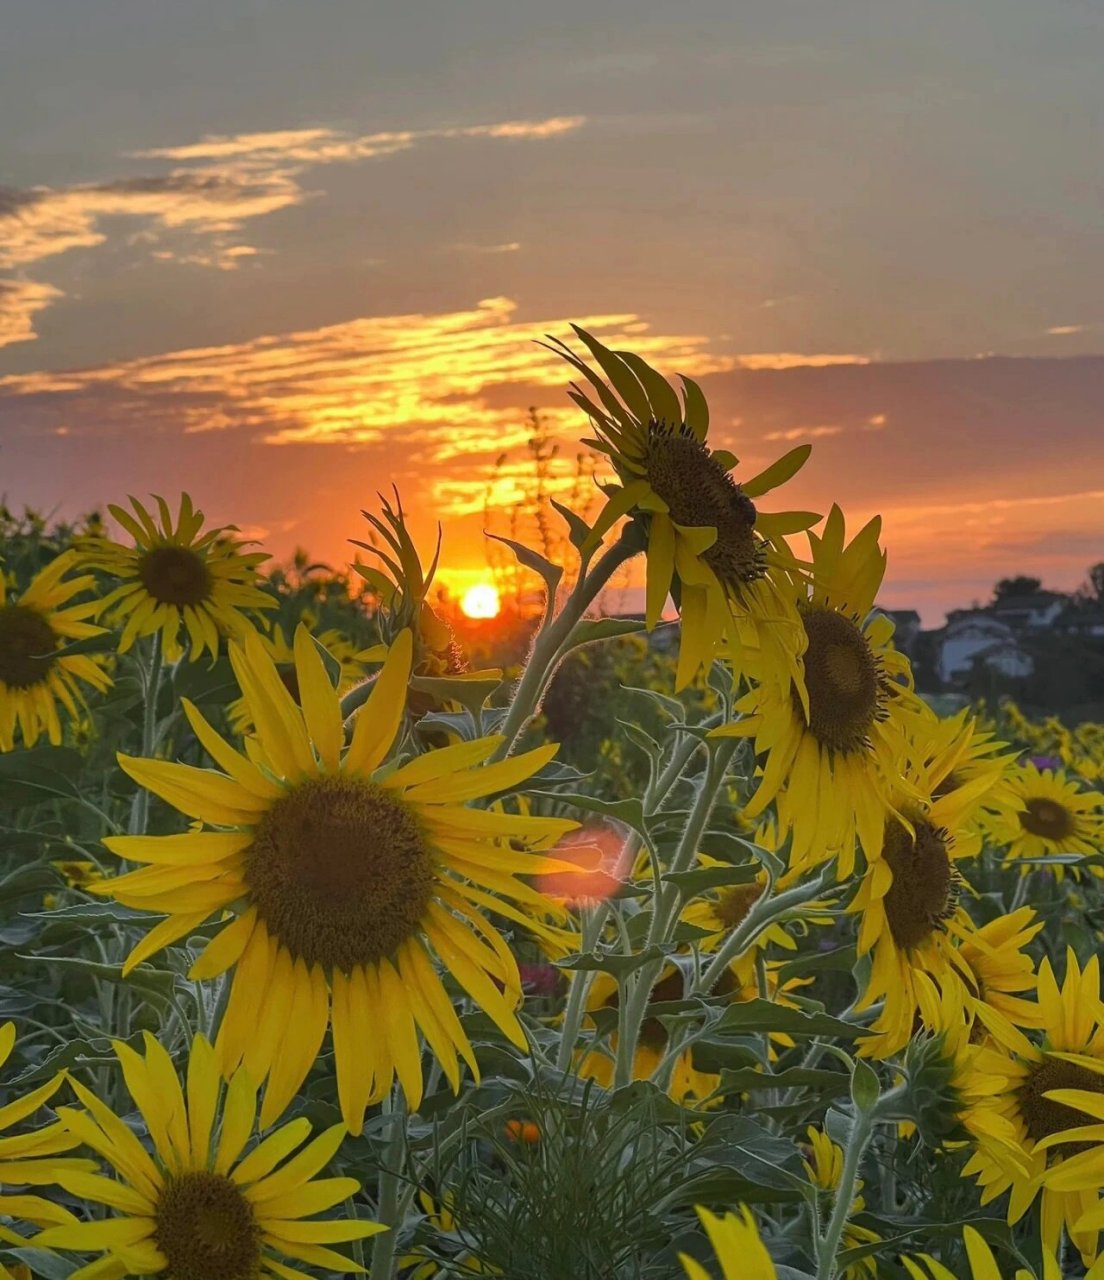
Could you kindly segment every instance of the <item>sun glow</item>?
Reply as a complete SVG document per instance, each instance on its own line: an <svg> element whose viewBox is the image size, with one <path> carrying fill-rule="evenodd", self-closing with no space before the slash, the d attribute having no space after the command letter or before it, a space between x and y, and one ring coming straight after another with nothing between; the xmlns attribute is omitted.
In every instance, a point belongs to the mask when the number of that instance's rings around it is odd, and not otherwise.
<svg viewBox="0 0 1104 1280"><path fill-rule="evenodd" d="M490 583L477 583L466 591L461 601L461 611L470 619L488 619L496 617L500 611L500 600L498 590Z"/></svg>

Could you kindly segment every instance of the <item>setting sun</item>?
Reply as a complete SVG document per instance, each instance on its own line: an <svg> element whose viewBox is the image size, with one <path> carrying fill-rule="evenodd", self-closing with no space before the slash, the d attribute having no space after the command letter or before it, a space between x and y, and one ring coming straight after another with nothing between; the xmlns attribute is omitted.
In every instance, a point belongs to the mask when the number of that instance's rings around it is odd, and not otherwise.
<svg viewBox="0 0 1104 1280"><path fill-rule="evenodd" d="M498 590L490 583L478 583L469 588L464 595L461 602L462 612L470 619L488 619L496 617L500 610L500 602Z"/></svg>

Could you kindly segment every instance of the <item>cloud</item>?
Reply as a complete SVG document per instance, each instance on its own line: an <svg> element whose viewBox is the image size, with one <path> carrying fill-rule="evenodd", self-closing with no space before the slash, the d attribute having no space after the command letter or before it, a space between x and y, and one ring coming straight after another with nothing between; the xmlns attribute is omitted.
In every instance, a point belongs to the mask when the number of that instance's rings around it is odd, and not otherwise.
<svg viewBox="0 0 1104 1280"><path fill-rule="evenodd" d="M799 367L823 368L838 365L863 365L871 363L871 357L866 355L843 353L804 354L789 352L760 353L744 354L733 359L732 367L750 370L786 370Z"/></svg>
<svg viewBox="0 0 1104 1280"><path fill-rule="evenodd" d="M766 433L763 438L769 441L794 441L818 439L838 435L845 429L839 425L823 425L808 427L797 427L784 430L777 430Z"/></svg>
<svg viewBox="0 0 1104 1280"><path fill-rule="evenodd" d="M522 248L520 242L512 241L497 244L485 245L464 242L458 243L454 246L456 251L485 255L493 255L517 252Z"/></svg>
<svg viewBox="0 0 1104 1280"><path fill-rule="evenodd" d="M34 314L48 307L54 299L61 296L61 291L49 285L32 281L0 279L0 348L15 343L32 340L36 337L33 322Z"/></svg>
<svg viewBox="0 0 1104 1280"><path fill-rule="evenodd" d="M1060 325L1047 328L1046 334L1050 336L1069 336L1084 333L1089 326L1078 324L1072 325Z"/></svg>
<svg viewBox="0 0 1104 1280"><path fill-rule="evenodd" d="M561 396L570 374L567 366L534 341L545 333L568 334L568 319L557 317L518 321L513 300L493 297L464 312L362 318L318 329L260 337L245 343L172 352L81 370L37 372L0 379L0 409L44 429L59 418L79 417L86 430L113 437L141 432L201 433L239 430L271 446L316 445L363 447L387 443L400 446L407 460L443 486L432 491L443 515L474 509L473 473L482 494L484 476L502 451L522 447L531 433L520 405L553 399L566 407L549 411L550 424L568 433L580 426L579 415ZM703 336L650 334L640 318L630 314L584 316L579 322L613 346L626 346L667 368L697 376L728 367L729 361L707 354Z"/></svg>
<svg viewBox="0 0 1104 1280"><path fill-rule="evenodd" d="M151 254L159 260L229 271L240 265L235 259L257 250L225 241L248 222L306 202L312 195L301 180L307 170L323 165L380 159L434 140L542 141L578 130L586 119L581 116L560 116L534 120L511 120L475 125L418 130L356 134L322 127L213 137L175 147L156 148L136 153L131 159L171 161L177 165L167 173L141 175L61 188L0 188L0 271L12 271L79 249L93 249L106 243L111 220L138 220L144 225L137 234L130 228L130 244L149 242ZM25 319L10 331L23 334L6 341L25 340L34 336ZM36 310L62 294L38 292ZM508 244L479 248L479 252L507 252L519 246ZM182 249L178 236L192 237ZM178 240L160 243L175 232Z"/></svg>

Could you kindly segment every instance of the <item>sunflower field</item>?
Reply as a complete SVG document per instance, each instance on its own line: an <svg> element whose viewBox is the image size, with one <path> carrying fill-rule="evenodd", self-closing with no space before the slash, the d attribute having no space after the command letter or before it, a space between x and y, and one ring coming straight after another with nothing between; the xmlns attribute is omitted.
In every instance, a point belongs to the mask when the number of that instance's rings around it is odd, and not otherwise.
<svg viewBox="0 0 1104 1280"><path fill-rule="evenodd" d="M602 465L587 516L558 503L570 565L505 539L543 594L525 663L500 669L471 654L429 596L438 560L419 557L397 499L367 511L352 572L325 585L276 571L230 527L211 527L187 495L109 505L110 519L55 531L3 515L0 572L0 1278L259 1280L366 1274L373 1280L498 1276L513 1280L1038 1280L1104 1276L1104 1009L1098 953L1104 914L1104 726L1032 722L1011 705L941 716L920 697L877 598L886 565L879 520L849 531L843 513L788 510L784 488L810 454L800 445L755 476L711 442L704 394L576 329L574 346L551 341ZM596 606L613 577L638 556L647 565L644 618L603 616ZM560 748L555 730L599 723L590 759Z"/></svg>

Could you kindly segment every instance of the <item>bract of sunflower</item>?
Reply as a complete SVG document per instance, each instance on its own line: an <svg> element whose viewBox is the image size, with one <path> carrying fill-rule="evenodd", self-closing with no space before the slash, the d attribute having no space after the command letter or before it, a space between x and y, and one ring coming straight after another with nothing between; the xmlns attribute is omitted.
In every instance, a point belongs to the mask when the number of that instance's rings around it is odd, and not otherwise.
<svg viewBox="0 0 1104 1280"><path fill-rule="evenodd" d="M722 1216L698 1206L696 1211L721 1269L721 1280L777 1280L777 1272L772 1259L762 1241L756 1223L749 1210L745 1206L737 1212L728 1212ZM713 1280L708 1270L688 1255L680 1252L679 1257L688 1280Z"/></svg>
<svg viewBox="0 0 1104 1280"><path fill-rule="evenodd" d="M381 661L394 637L408 629L414 637L411 702L413 711L422 713L447 700L445 693L450 681L483 682L502 678L500 668L474 670L451 626L429 603L428 595L437 570L441 545L441 529L429 568L425 570L406 523L406 516L396 491L395 506L381 498L382 516L362 512L382 544L353 539L354 544L379 558L387 571L357 562L353 567L378 595L381 608L376 617L383 633L381 644L360 654L363 661Z"/></svg>
<svg viewBox="0 0 1104 1280"><path fill-rule="evenodd" d="M91 655L65 652L66 647L76 641L102 634L103 629L87 621L100 609L98 600L72 604L73 598L95 586L92 575L65 576L80 563L75 551L68 549L39 571L18 596L0 570L0 752L13 750L18 729L23 746L32 747L44 732L52 745L60 745L64 733L59 705L73 725L79 722L86 708L82 684L102 693L112 685L111 677Z"/></svg>
<svg viewBox="0 0 1104 1280"><path fill-rule="evenodd" d="M854 868L857 836L869 858L877 858L907 756L906 728L921 715L907 658L892 646L893 622L872 609L885 572L886 557L879 545L880 519L875 517L846 544L843 513L833 504L821 535L808 531L813 566L811 579L801 572L780 572L777 583L797 612L804 635L799 673L784 687L751 664L752 688L734 704L738 718L714 731L714 735L749 738L762 762L757 786L744 815L755 819L775 802L780 838L790 837L789 866L804 871L838 855L840 879L848 879Z"/></svg>
<svg viewBox="0 0 1104 1280"><path fill-rule="evenodd" d="M145 1055L120 1042L113 1042L128 1090L146 1126L152 1149L96 1094L75 1080L71 1083L83 1108L60 1108L64 1129L98 1156L107 1172L59 1171L57 1183L89 1204L114 1211L105 1216L53 1226L33 1238L37 1247L100 1253L101 1257L71 1273L73 1280L120 1280L127 1276L165 1275L168 1280L310 1280L293 1262L340 1272L361 1271L351 1259L327 1246L363 1239L388 1229L375 1221L315 1217L356 1196L361 1184L352 1177L316 1178L337 1152L347 1132L339 1123L305 1144L312 1127L302 1116L273 1131L246 1151L255 1134L257 1091L244 1068L236 1070L224 1088L213 1048L202 1035L193 1039L183 1088L170 1055L152 1035L145 1033Z"/></svg>
<svg viewBox="0 0 1104 1280"><path fill-rule="evenodd" d="M749 643L760 653L759 666L782 683L789 682L802 637L790 600L774 581L780 571L801 572L784 536L809 528L821 518L816 513L791 511L768 514L758 509L757 500L792 478L809 457L810 445L797 447L759 473L738 481L731 473L739 460L727 450L717 450L708 445L709 411L699 385L682 376L682 394L634 352L610 350L581 327L572 326L598 365L600 375L564 343L552 338L545 345L572 365L589 382L590 392L573 383L570 395L589 417L599 438L585 442L610 458L620 484L606 486L607 503L595 521L589 543L593 548L623 516L641 520L647 525L646 622L649 630L659 622L668 594L674 594L682 623L675 688L682 689L700 669L709 667L722 640L738 656Z"/></svg>
<svg viewBox="0 0 1104 1280"><path fill-rule="evenodd" d="M1032 761L1025 761L1009 772L998 794L986 808L983 820L989 839L1003 850L1007 859L1035 859L1058 855L1094 855L1104 848L1104 792L1084 789L1063 770L1040 769ZM1066 868L1059 862L1050 867L1060 879ZM1022 869L1026 872L1032 868L1028 863Z"/></svg>
<svg viewBox="0 0 1104 1280"><path fill-rule="evenodd" d="M163 654L172 663L182 658L186 649L194 662L206 652L217 657L221 637L253 629L250 615L277 607L277 600L257 586L257 567L269 557L264 553L244 551L245 543L233 537L234 525L203 529L204 517L184 492L175 519L165 499L155 495L159 520L143 504L131 496L132 512L111 503L107 509L134 541L132 546L103 537L86 538L81 545L82 562L118 578L120 583L101 600L101 618L121 628L117 651L125 654L141 636L160 635Z"/></svg>
<svg viewBox="0 0 1104 1280"><path fill-rule="evenodd" d="M1009 1164L1004 1143L998 1150L984 1132L976 1136L977 1148L962 1172L979 1183L983 1206L1009 1192L1008 1222L1015 1225L1039 1198L1043 1247L1057 1254L1064 1227L1087 1267L1097 1258L1104 1211L1099 1194L1104 1181L1104 1110L1099 1106L1104 1089L1104 1005L1101 1001L1099 959L1094 955L1082 969L1073 951L1068 950L1063 984L1057 984L1049 959L1044 958L1039 969L1038 998L1041 1014L1041 1037L1020 1034L1013 1044L991 1037L977 1054L977 1068L988 1078L994 1105L1014 1128L1019 1169Z"/></svg>
<svg viewBox="0 0 1104 1280"><path fill-rule="evenodd" d="M182 701L189 723L218 770L121 755L121 767L138 783L203 826L177 835L107 837L108 849L146 867L92 886L92 891L138 908L168 914L130 954L125 971L214 918L225 922L190 970L194 980L205 980L234 969L231 990L216 1042L221 1068L228 1075L243 1062L254 1080L268 1080L260 1120L267 1127L299 1091L331 1026L341 1111L352 1133L359 1133L366 1107L388 1095L396 1074L412 1109L420 1104L423 1087L420 1032L455 1091L461 1083L457 1055L478 1075L474 1052L431 956L435 955L462 989L518 1048L528 1043L515 1014L523 993L515 957L484 911L517 923L551 945L563 947L566 912L521 878L562 867L541 852L578 824L568 820L489 812L466 803L516 788L555 756L555 743L487 765L502 738L486 737L387 763L403 720L412 651L410 631L399 634L345 745L340 701L310 635L301 626L293 642L301 705L295 702L256 632L230 645L230 660L257 730L244 756L216 733L193 704Z"/></svg>
<svg viewBox="0 0 1104 1280"><path fill-rule="evenodd" d="M844 1163L844 1151L822 1130L812 1126L807 1129L808 1157L803 1162L809 1182L819 1190L834 1195L842 1178ZM863 1181L856 1179L849 1217L840 1238L840 1249L859 1248L881 1242L882 1237L875 1231L851 1220L854 1215L863 1212L866 1206L862 1193ZM840 1280L863 1280L867 1277L876 1278L878 1269L877 1257L871 1253L839 1271Z"/></svg>
<svg viewBox="0 0 1104 1280"><path fill-rule="evenodd" d="M336 628L328 628L313 635L315 642L326 650L338 670L337 690L340 695L346 692L365 676L367 669L357 646ZM261 640L293 698L298 702L300 697L296 672L293 646L282 626L275 624L270 634L259 632ZM229 727L243 737L252 731L253 725L245 698L239 697L228 704L226 711Z"/></svg>
<svg viewBox="0 0 1104 1280"><path fill-rule="evenodd" d="M53 1199L22 1189L51 1186L66 1172L82 1172L94 1168L89 1160L60 1155L71 1151L80 1144L63 1123L57 1121L24 1133L8 1132L33 1115L53 1098L67 1078L62 1071L37 1087L21 1095L15 1094L9 1086L4 1089L5 1101L0 1110L0 1190L0 1216L39 1227L68 1224L76 1221L72 1213ZM10 1021L0 1025L0 1069L7 1064L16 1043L16 1025ZM0 1252L4 1245L25 1246L28 1241L10 1227L0 1224ZM13 1279L0 1256L0 1280Z"/></svg>

